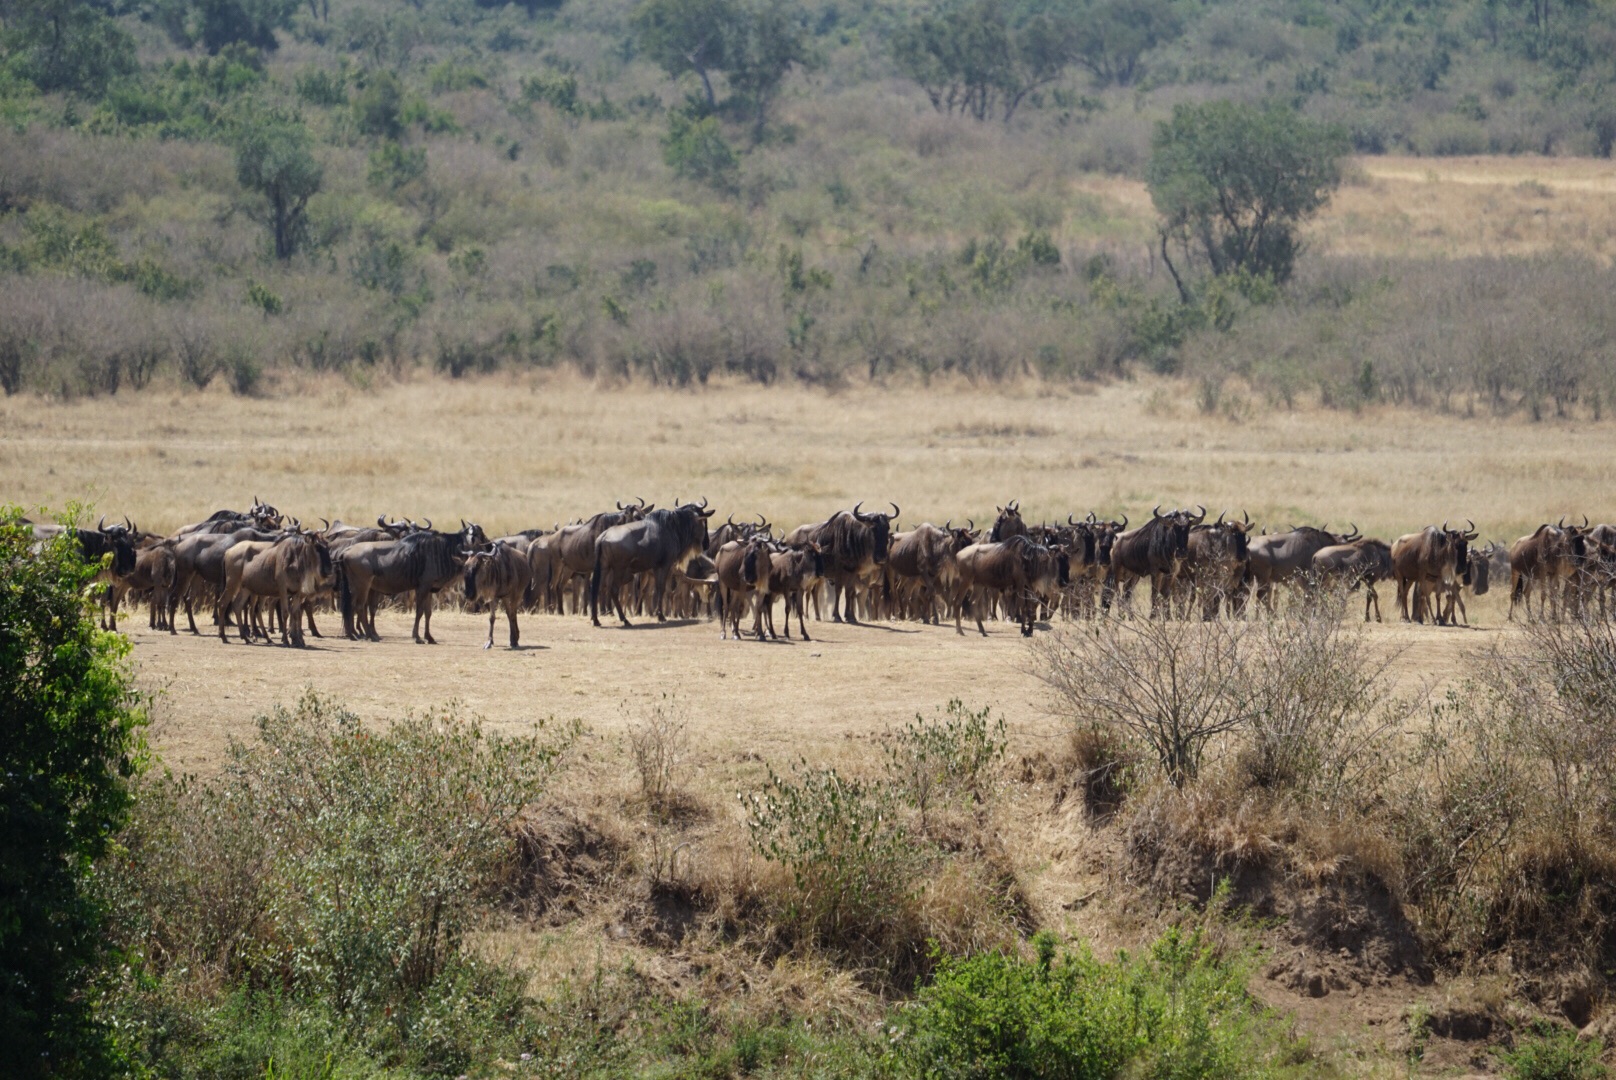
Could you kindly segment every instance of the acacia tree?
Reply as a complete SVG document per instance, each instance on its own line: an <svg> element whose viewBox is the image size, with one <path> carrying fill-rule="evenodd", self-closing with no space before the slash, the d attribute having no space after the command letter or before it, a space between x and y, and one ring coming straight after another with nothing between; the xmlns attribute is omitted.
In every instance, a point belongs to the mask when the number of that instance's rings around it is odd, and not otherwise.
<svg viewBox="0 0 1616 1080"><path fill-rule="evenodd" d="M287 260L294 254L306 231L306 209L308 201L320 189L324 171L312 154L312 139L302 122L273 116L260 116L247 121L240 134L237 149L237 177L242 186L261 195L267 203L266 221L272 232L276 259Z"/></svg>
<svg viewBox="0 0 1616 1080"><path fill-rule="evenodd" d="M1004 0L976 0L965 5L927 13L899 30L893 39L893 57L902 72L921 86L937 111L956 112L982 121L998 113L1007 123L1031 93L1059 78L1078 57L1083 38L1079 24L1070 14L1038 13L1017 22Z"/></svg>
<svg viewBox="0 0 1616 1080"><path fill-rule="evenodd" d="M1310 121L1289 108L1220 102L1177 106L1171 119L1157 124L1146 179L1159 215L1161 252L1186 304L1192 295L1171 257L1170 248L1176 245L1185 261L1204 260L1214 275L1242 273L1280 283L1290 278L1299 247L1299 225L1327 203L1341 179L1340 162L1350 144L1342 127Z"/></svg>
<svg viewBox="0 0 1616 1080"><path fill-rule="evenodd" d="M717 108L711 73L725 69L732 31L739 13L732 0L647 0L634 12L633 21L642 51L674 78L689 72L696 74L701 83L708 109Z"/></svg>
<svg viewBox="0 0 1616 1080"><path fill-rule="evenodd" d="M16 507L0 508L0 684L6 691L0 698L0 1076L23 1077L111 1074L110 1042L92 1015L91 978L102 957L104 913L89 887L93 864L104 855L127 818L132 799L128 782L142 762L142 712L126 665L127 640L99 631L83 594L101 567L84 563L73 531L38 546Z"/></svg>
<svg viewBox="0 0 1616 1080"><path fill-rule="evenodd" d="M728 82L752 116L754 142L761 141L770 108L784 79L793 66L806 67L810 60L802 27L795 18L779 6L765 4L745 13L733 32L729 53Z"/></svg>

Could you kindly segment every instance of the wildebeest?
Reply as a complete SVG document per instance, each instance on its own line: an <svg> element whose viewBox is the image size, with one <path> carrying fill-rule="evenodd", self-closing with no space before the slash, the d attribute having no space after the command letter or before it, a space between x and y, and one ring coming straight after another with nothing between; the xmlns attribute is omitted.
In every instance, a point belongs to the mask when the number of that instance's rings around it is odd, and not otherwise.
<svg viewBox="0 0 1616 1080"><path fill-rule="evenodd" d="M550 584L557 610L561 609L563 592L581 580L586 582L593 568L595 555L595 542L607 529L639 520L655 508L654 504L647 505L642 499L628 505L618 502L616 511L598 513L588 519L561 527L552 543L557 553ZM582 610L582 602L575 599L574 612Z"/></svg>
<svg viewBox="0 0 1616 1080"><path fill-rule="evenodd" d="M1392 576L1391 547L1383 541L1372 538L1360 538L1349 543L1321 548L1312 556L1311 573L1313 581L1320 584L1341 583L1350 588L1364 587L1365 591L1365 622L1369 621L1369 611L1373 605L1375 622L1383 621L1375 584Z"/></svg>
<svg viewBox="0 0 1616 1080"><path fill-rule="evenodd" d="M789 619L793 607L797 611L802 640L810 640L805 624L803 600L808 591L818 586L824 571L824 559L817 547L811 543L801 548L784 547L770 552L770 573L767 590L760 596L761 607L770 638L776 637L772 614L774 597L779 596L784 600L786 639L790 640Z"/></svg>
<svg viewBox="0 0 1616 1080"><path fill-rule="evenodd" d="M170 595L174 585L177 559L175 551L177 542L173 538L157 540L140 547L136 553L135 567L130 574L114 582L111 604L115 618L118 606L124 596L131 593L146 595L149 608L149 627L154 630L167 629L172 633L176 633L170 610Z"/></svg>
<svg viewBox="0 0 1616 1080"><path fill-rule="evenodd" d="M1468 544L1476 535L1471 524L1468 530L1453 530L1444 522L1440 527L1428 526L1417 532L1398 537L1390 546L1394 577L1397 583L1399 609L1403 621L1424 622L1428 609L1434 624L1443 625L1452 617L1442 609L1441 597L1432 605L1431 596L1439 593L1444 597L1455 581L1468 574Z"/></svg>
<svg viewBox="0 0 1616 1080"><path fill-rule="evenodd" d="M198 633L194 617L195 604L204 593L209 593L216 621L219 617L218 604L225 586L225 555L233 547L241 543L278 540L282 534L279 530L267 530L250 527L220 533L198 532L176 537L175 550L175 581L170 596L170 619L176 614L179 603L183 601L190 631L194 634Z"/></svg>
<svg viewBox="0 0 1616 1080"><path fill-rule="evenodd" d="M1313 555L1322 548L1352 542L1362 537L1354 525L1346 534L1336 534L1309 526L1296 526L1287 531L1250 538L1248 544L1248 596L1253 592L1269 611L1273 611L1272 591L1275 585L1302 580L1311 569Z"/></svg>
<svg viewBox="0 0 1616 1080"><path fill-rule="evenodd" d="M487 602L489 606L489 630L484 649L492 648L494 630L499 610L503 605L508 619L510 647L515 650L519 644L517 611L528 589L531 578L531 567L524 547L508 538L501 538L493 542L488 549L468 553L462 575L466 600L474 602Z"/></svg>
<svg viewBox="0 0 1616 1080"><path fill-rule="evenodd" d="M988 542L1001 542L1015 535L1026 535L1028 530L1019 512L1019 500L1010 500L1006 506L996 508L997 516L988 536Z"/></svg>
<svg viewBox="0 0 1616 1080"><path fill-rule="evenodd" d="M283 522L283 515L275 508L263 502L255 496L248 511L218 510L202 521L184 526L175 532L176 537L204 533L226 533L248 528L266 531L279 531Z"/></svg>
<svg viewBox="0 0 1616 1080"><path fill-rule="evenodd" d="M957 554L961 593L969 597L974 618L981 634L987 636L982 616L989 594L997 594L1003 599L1007 611L1018 623L1023 636L1031 636L1041 600L1050 585L1065 585L1069 579L1069 559L1067 555L1035 543L1023 534L998 543L987 542L970 545ZM956 609L956 632L963 635L960 612Z"/></svg>
<svg viewBox="0 0 1616 1080"><path fill-rule="evenodd" d="M29 523L35 541L45 542L67 534L73 539L86 562L93 565L105 564L95 578L96 585L103 586L101 625L105 630L116 630L116 590L118 580L134 572L136 561L136 538L139 530L126 518L123 524L107 526L103 515L95 529L69 528L61 525Z"/></svg>
<svg viewBox="0 0 1616 1080"><path fill-rule="evenodd" d="M412 638L417 644L423 641L421 622L425 621L425 644L436 644L430 629L432 595L460 573L462 552L487 543L479 525L463 523L463 530L455 534L423 529L394 540L358 544L345 550L337 559L338 591L346 636L355 639L362 635L373 641L381 640L374 623L374 600L379 597L413 591L415 599Z"/></svg>
<svg viewBox="0 0 1616 1080"><path fill-rule="evenodd" d="M228 641L226 631L232 611L238 611L242 641L250 641L250 616L242 608L250 598L274 599L280 615L282 644L303 647L301 606L320 586L322 577L330 571L329 554L317 537L294 525L287 534L274 542L247 542L233 546L225 555L226 582L220 607L219 632L221 641Z"/></svg>
<svg viewBox="0 0 1616 1080"><path fill-rule="evenodd" d="M744 610L768 593L772 568L769 542L760 535L743 540L731 540L717 549L714 560L718 585L719 611L722 638L727 638L732 625L736 641L741 639L740 622ZM760 641L764 640L761 605L759 601L754 616L753 634Z"/></svg>
<svg viewBox="0 0 1616 1080"><path fill-rule="evenodd" d="M1524 602L1528 619L1531 615L1531 596L1534 586L1540 591L1539 617L1559 618L1563 610L1564 585L1573 575L1586 555L1586 540L1580 528L1565 525L1563 517L1557 525L1543 524L1531 534L1517 540L1510 548L1511 590L1510 619L1514 618L1517 604Z"/></svg>
<svg viewBox="0 0 1616 1080"><path fill-rule="evenodd" d="M970 528L954 528L950 520L943 528L926 522L909 531L891 535L886 565L888 590L895 605L909 607L911 618L916 611L922 623L937 623L940 618L936 606L937 598L952 599L958 577L956 554L975 541Z"/></svg>
<svg viewBox="0 0 1616 1080"><path fill-rule="evenodd" d="M878 570L887 560L892 522L902 512L896 503L891 514L861 512L861 500L849 511L841 511L821 523L800 526L785 538L792 547L814 543L824 555L826 581L846 596L845 613L837 612L836 597L832 597L832 620L857 625L855 606L858 591L872 583Z"/></svg>
<svg viewBox="0 0 1616 1080"><path fill-rule="evenodd" d="M1111 551L1110 571L1101 605L1108 610L1115 591L1122 591L1124 607L1129 605L1135 583L1141 579L1149 579L1152 589L1151 617L1172 614L1167 603L1171 584L1180 562L1187 554L1190 529L1204 520L1205 507L1198 507L1196 513L1180 509L1163 515L1158 505L1152 512L1152 519L1133 529L1116 535Z"/></svg>
<svg viewBox="0 0 1616 1080"><path fill-rule="evenodd" d="M707 520L713 513L704 499L698 504L677 505L672 509L653 509L641 519L617 525L603 531L595 541L595 554L589 588L590 615L594 626L600 626L598 615L601 590L605 589L608 606L614 607L623 626L631 626L623 610L620 589L631 582L636 574L647 573L654 575L653 611L658 621L666 621L663 605L669 575L705 549L708 538Z"/></svg>
<svg viewBox="0 0 1616 1080"><path fill-rule="evenodd" d="M1199 603L1203 619L1210 621L1218 617L1221 609L1227 604L1229 616L1235 615L1248 564L1248 533L1252 524L1247 514L1241 522L1225 520L1225 514L1220 512L1219 518L1212 524L1202 522L1191 526L1186 545L1186 554L1178 569L1174 585L1180 592L1181 614L1185 616Z"/></svg>

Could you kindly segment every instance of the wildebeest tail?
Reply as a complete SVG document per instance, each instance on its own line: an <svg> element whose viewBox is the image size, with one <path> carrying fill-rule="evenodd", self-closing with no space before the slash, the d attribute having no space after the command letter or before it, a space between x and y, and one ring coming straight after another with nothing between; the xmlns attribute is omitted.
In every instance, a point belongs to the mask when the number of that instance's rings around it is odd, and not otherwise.
<svg viewBox="0 0 1616 1080"><path fill-rule="evenodd" d="M598 619L598 597L602 574L602 555L600 547L596 546L595 557L589 585L589 596L590 610L592 619Z"/></svg>
<svg viewBox="0 0 1616 1080"><path fill-rule="evenodd" d="M336 561L336 574L338 585L338 599L340 612L344 621L345 627L351 627L354 619L354 598L346 564L342 559Z"/></svg>

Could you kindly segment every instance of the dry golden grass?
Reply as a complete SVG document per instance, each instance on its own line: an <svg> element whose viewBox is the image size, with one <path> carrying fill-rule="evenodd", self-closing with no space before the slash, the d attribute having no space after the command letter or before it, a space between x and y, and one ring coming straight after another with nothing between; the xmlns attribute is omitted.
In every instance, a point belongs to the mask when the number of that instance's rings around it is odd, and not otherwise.
<svg viewBox="0 0 1616 1080"><path fill-rule="evenodd" d="M1616 255L1616 161L1523 155L1443 158L1384 156L1355 159L1348 168L1349 180L1309 227L1307 236L1318 249L1329 253L1374 256L1437 257L1525 255L1543 252L1584 252L1607 260ZM1073 181L1074 190L1094 196L1109 215L1131 221L1138 236L1148 238L1155 213L1143 181L1090 174ZM1075 237L1086 234L1081 221L1066 225Z"/></svg>

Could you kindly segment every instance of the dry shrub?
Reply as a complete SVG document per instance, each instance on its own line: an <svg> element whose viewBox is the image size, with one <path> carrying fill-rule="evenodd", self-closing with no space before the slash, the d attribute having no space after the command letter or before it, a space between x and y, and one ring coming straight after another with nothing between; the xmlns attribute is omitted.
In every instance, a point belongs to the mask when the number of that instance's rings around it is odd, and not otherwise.
<svg viewBox="0 0 1616 1080"><path fill-rule="evenodd" d="M696 805L686 788L686 757L689 747L688 710L675 699L664 697L639 722L628 725L628 738L630 753L639 782L640 796L653 819L664 823L689 815Z"/></svg>

